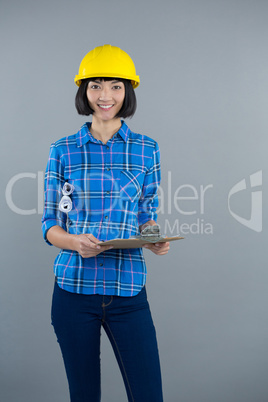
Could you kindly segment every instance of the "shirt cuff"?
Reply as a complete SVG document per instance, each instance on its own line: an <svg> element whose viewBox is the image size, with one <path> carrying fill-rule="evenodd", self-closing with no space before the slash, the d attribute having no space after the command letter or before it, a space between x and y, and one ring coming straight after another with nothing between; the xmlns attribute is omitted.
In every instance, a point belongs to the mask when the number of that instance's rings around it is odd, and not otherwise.
<svg viewBox="0 0 268 402"><path fill-rule="evenodd" d="M48 241L47 237L47 233L50 228L57 225L58 226L59 226L65 230L66 230L66 226L65 222L64 222L60 220L52 219L48 219L50 220L46 220L42 225L42 230L44 239L48 245L52 246L53 244Z"/></svg>
<svg viewBox="0 0 268 402"><path fill-rule="evenodd" d="M157 213L152 213L154 212L148 213L143 212L143 213L138 214L138 225L140 226L149 221L152 220L156 222L157 222Z"/></svg>

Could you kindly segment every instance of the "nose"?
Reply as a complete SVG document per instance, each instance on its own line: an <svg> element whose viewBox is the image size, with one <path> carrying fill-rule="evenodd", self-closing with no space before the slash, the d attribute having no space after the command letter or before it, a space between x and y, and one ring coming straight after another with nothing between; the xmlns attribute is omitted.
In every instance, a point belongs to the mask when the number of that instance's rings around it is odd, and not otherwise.
<svg viewBox="0 0 268 402"><path fill-rule="evenodd" d="M111 99L112 98L111 93L109 88L105 87L103 87L99 95L99 100L103 101L107 101Z"/></svg>

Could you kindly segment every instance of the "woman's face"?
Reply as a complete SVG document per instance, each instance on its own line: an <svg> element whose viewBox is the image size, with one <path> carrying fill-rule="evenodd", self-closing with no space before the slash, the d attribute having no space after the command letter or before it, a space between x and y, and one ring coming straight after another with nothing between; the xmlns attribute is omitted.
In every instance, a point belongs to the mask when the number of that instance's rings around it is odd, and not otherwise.
<svg viewBox="0 0 268 402"><path fill-rule="evenodd" d="M94 79L88 83L87 92L87 97L90 106L94 112L94 117L106 121L113 119L121 109L125 96L125 88L123 82L116 79L109 81L104 81L100 79Z"/></svg>

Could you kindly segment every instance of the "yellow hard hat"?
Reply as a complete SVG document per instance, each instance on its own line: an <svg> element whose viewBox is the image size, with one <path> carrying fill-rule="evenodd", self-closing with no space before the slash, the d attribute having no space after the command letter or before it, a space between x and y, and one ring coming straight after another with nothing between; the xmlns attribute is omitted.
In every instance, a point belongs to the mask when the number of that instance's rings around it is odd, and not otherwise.
<svg viewBox="0 0 268 402"><path fill-rule="evenodd" d="M135 88L139 85L140 81L139 77L136 74L135 66L130 56L125 52L119 48L108 44L97 47L90 51L82 60L79 69L79 73L75 77L74 81L79 87L82 79L97 77L110 77L121 78L131 80L133 88Z"/></svg>

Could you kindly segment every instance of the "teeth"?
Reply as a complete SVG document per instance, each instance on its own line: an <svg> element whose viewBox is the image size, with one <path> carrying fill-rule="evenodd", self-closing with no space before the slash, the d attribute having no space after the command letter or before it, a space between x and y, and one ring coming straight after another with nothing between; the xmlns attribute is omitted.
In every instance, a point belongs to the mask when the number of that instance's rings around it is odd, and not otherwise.
<svg viewBox="0 0 268 402"><path fill-rule="evenodd" d="M114 105L99 105L99 107L106 109L107 109L113 106Z"/></svg>

